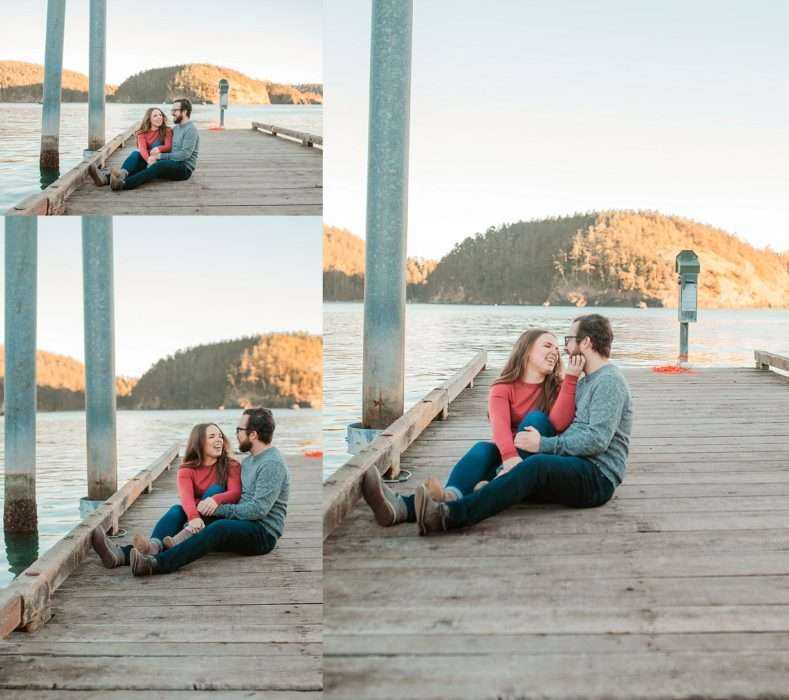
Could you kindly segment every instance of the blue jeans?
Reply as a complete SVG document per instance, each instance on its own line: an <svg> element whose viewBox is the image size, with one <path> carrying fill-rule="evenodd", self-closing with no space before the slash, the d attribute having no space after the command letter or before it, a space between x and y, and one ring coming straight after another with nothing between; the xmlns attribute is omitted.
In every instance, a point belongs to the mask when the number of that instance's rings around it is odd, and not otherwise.
<svg viewBox="0 0 789 700"><path fill-rule="evenodd" d="M493 480L482 488L456 501L448 502L449 512L447 527L451 529L470 526L496 514L511 506L528 501L559 504L571 507L582 508L601 506L611 499L615 489L613 483L590 461L582 457L557 455L540 453L529 456L506 473Z"/></svg>
<svg viewBox="0 0 789 700"><path fill-rule="evenodd" d="M181 505L177 504L171 507L156 523L151 534L151 539L156 539L161 545L165 537L175 535L182 530L188 521L188 516ZM202 500L220 493L224 492L226 489L216 483L206 490L200 500ZM125 564L129 564L129 555L132 545L125 545L121 547L124 551ZM201 516L206 524L218 519L217 518Z"/></svg>
<svg viewBox="0 0 789 700"><path fill-rule="evenodd" d="M133 151L124 162L122 168L128 172L123 188L125 190L134 189L145 183L157 178L180 181L189 179L192 173L183 162L170 160L160 160L149 166L138 151Z"/></svg>
<svg viewBox="0 0 789 700"><path fill-rule="evenodd" d="M502 463L501 455L497 446L491 442L477 442L454 466L447 480L445 490L453 491L458 499L473 492L475 486L482 481L490 481L495 478L498 469ZM527 427L534 427L543 435L551 437L557 434L546 413L538 411L532 411L527 413L518 425L517 432L523 431ZM408 510L408 522L416 522L416 516L414 502L414 496L403 496ZM531 456L528 452L519 449L518 452L522 459Z"/></svg>
<svg viewBox="0 0 789 700"><path fill-rule="evenodd" d="M212 521L202 530L180 544L156 555L157 567L154 573L161 574L171 573L211 552L219 551L247 555L260 555L269 553L276 545L277 539L265 530L259 522L248 520L212 519Z"/></svg>

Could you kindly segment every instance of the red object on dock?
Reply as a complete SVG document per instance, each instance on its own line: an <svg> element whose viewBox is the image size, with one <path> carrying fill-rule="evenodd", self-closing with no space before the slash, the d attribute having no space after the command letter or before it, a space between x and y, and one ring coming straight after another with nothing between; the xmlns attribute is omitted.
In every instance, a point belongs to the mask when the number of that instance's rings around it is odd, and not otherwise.
<svg viewBox="0 0 789 700"><path fill-rule="evenodd" d="M673 374L691 373L693 371L689 368L683 367L676 365L666 365L664 366L658 366L652 368L652 372L658 373Z"/></svg>

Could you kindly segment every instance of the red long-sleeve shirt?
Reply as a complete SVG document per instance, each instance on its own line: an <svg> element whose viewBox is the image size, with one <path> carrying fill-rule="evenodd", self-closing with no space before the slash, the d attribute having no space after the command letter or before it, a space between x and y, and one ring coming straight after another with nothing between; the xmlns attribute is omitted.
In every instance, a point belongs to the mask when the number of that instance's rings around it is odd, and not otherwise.
<svg viewBox="0 0 789 700"><path fill-rule="evenodd" d="M146 161L150 155L149 150L160 137L159 129L155 129L144 132L137 133L137 147L140 154ZM164 144L159 146L159 151L163 153L172 151L173 132L170 127L165 127L165 139Z"/></svg>
<svg viewBox="0 0 789 700"><path fill-rule="evenodd" d="M177 487L181 504L189 520L199 517L197 509L197 503L208 488L217 483L216 465L194 468L181 466L177 473ZM234 460L229 460L229 469L227 485L225 491L212 497L219 504L237 503L241 495L240 463Z"/></svg>
<svg viewBox="0 0 789 700"><path fill-rule="evenodd" d="M517 426L527 413L534 410L543 386L542 384L534 384L518 381L511 383L494 384L489 392L488 412L493 434L493 440L501 453L502 461L518 455L514 442ZM563 381L557 398L549 413L549 418L557 432L563 432L572 422L575 415L575 392L578 378L569 374Z"/></svg>

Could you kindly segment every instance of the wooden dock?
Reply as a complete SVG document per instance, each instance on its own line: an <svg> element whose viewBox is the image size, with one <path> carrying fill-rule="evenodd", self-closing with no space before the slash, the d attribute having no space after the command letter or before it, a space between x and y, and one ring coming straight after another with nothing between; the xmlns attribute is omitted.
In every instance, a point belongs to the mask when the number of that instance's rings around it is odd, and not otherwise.
<svg viewBox="0 0 789 700"><path fill-rule="evenodd" d="M215 553L173 574L140 579L133 578L128 567L106 570L92 551L53 596L51 620L35 632L16 631L0 644L0 696L12 698L67 698L190 697L302 699L319 696L322 685L321 658L322 593L319 500L321 460L288 455L293 481L285 533L273 553L255 558ZM151 494L143 495L119 521L128 534L119 541L128 542L135 531L149 532L155 520L176 501L175 468L159 477Z"/></svg>
<svg viewBox="0 0 789 700"><path fill-rule="evenodd" d="M414 523L385 529L376 525L367 506L361 501L324 542L324 679L327 698L746 698L787 697L789 679L789 382L774 372L755 369L703 369L680 375L657 374L645 368L625 370L634 395L635 417L631 455L625 480L610 503L592 511L532 505L511 509L470 529L419 538ZM401 467L415 471L413 479L399 489L408 494L429 474L445 479L453 463L476 441L489 439L485 402L495 369L488 369L451 406L448 420L433 422L400 459ZM789 361L762 353L758 366Z"/></svg>
<svg viewBox="0 0 789 700"><path fill-rule="evenodd" d="M306 146L289 138L274 138L257 127L216 131L201 128L198 165L190 180L177 182L158 180L131 191L114 192L108 187L96 187L88 176L87 162L75 167L46 189L8 210L7 215L88 215L309 215L320 216L322 212L322 150L310 146L323 140L317 136ZM117 168L135 147L133 127L117 137L92 160ZM283 137L294 132L284 129ZM298 133L304 140L311 135Z"/></svg>

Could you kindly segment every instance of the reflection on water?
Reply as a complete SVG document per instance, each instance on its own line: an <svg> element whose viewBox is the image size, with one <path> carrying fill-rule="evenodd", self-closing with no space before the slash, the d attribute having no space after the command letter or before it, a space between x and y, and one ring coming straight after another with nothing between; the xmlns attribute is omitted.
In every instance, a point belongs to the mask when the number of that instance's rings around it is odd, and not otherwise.
<svg viewBox="0 0 789 700"><path fill-rule="evenodd" d="M87 494L86 470L85 413L71 411L58 413L38 413L37 418L36 492L38 505L38 532L36 537L7 534L0 535L0 587L7 584L28 564L45 552L71 528L80 521L79 500ZM235 446L235 428L239 412L228 410L181 410L177 411L118 411L118 484L122 485L137 472L151 464L174 443L184 444L193 425L199 422L216 422ZM300 454L308 450L320 449L321 414L319 410L307 409L298 410L274 409L276 425L275 444L286 454ZM0 457L4 461L4 428L0 418ZM3 506L4 478L0 471L0 511Z"/></svg>
<svg viewBox="0 0 789 700"><path fill-rule="evenodd" d="M38 192L40 187L48 186L57 176L54 171L41 172L39 161L41 137L41 104L30 104L0 103L0 212ZM318 105L232 105L225 115L225 128L250 128L252 120L269 123L315 134L322 134L322 107ZM60 138L60 172L65 173L83 160L83 150L87 148L88 126L88 105L84 103L64 103L61 107ZM106 107L106 132L108 141L141 118L148 105L108 103ZM200 130L219 122L219 108L215 105L194 105L192 119Z"/></svg>
<svg viewBox="0 0 789 700"><path fill-rule="evenodd" d="M518 335L529 327L543 327L563 337L573 318L587 310L570 307L483 306L408 304L406 316L406 367L405 388L407 408L465 364L477 350L487 350L490 368L500 368ZM324 305L324 479L348 459L345 441L346 425L360 419L361 403L363 305L359 303L330 303ZM698 322L690 326L690 363L700 366L753 366L753 349L765 349L789 355L789 310L700 310ZM677 361L679 329L676 309L594 308L610 317L615 334L614 361L623 366L652 366Z"/></svg>

